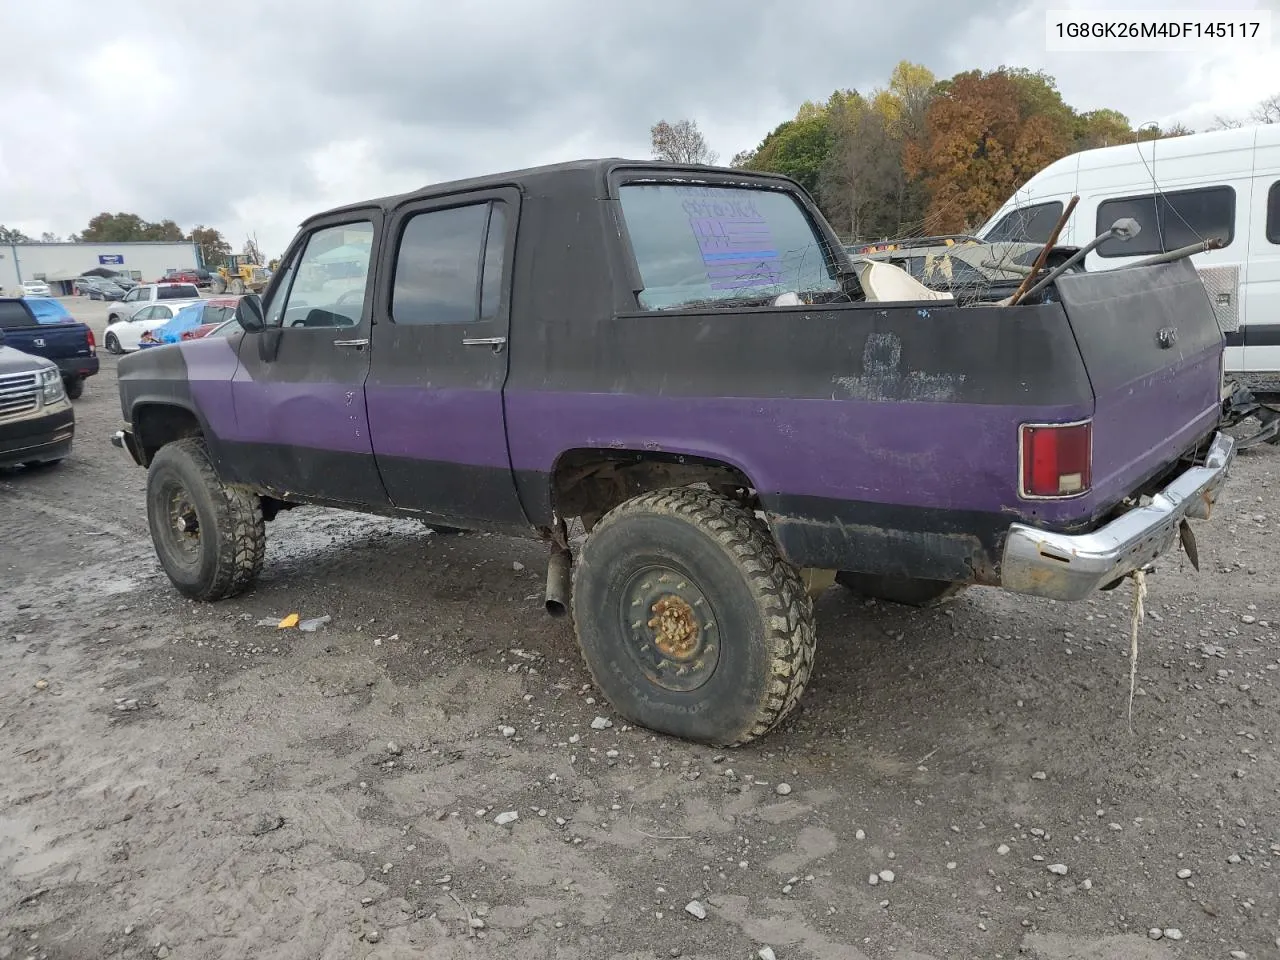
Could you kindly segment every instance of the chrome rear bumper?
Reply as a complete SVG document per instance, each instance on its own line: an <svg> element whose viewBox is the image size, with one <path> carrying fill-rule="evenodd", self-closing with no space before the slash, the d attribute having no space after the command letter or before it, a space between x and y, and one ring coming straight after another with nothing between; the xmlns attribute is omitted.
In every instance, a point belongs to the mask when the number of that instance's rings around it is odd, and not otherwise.
<svg viewBox="0 0 1280 960"><path fill-rule="evenodd" d="M1178 540L1180 525L1185 518L1207 519L1217 495L1225 481L1236 452L1235 441L1229 434L1217 433L1203 465L1189 468L1153 497L1149 504L1136 508L1095 531L1073 535L1050 532L1017 523L1010 527L1002 557L1001 586L1013 592L1061 600L1082 600L1097 589L1150 564Z"/></svg>

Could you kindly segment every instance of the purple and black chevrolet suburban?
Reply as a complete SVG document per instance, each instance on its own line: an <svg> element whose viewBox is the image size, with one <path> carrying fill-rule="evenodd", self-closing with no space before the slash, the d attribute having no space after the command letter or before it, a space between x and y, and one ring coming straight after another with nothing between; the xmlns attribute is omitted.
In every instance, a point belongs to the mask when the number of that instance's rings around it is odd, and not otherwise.
<svg viewBox="0 0 1280 960"><path fill-rule="evenodd" d="M185 596L214 601L248 589L264 560L264 522L299 504L317 504L543 539L549 544L547 610L572 613L585 661L618 713L654 730L712 744L741 744L774 728L799 701L816 649L811 598L835 581L865 596L922 605L976 584L1067 601L1113 586L1191 536L1187 518L1206 518L1235 453L1232 438L1218 433L1224 341L1194 267L1187 261L1060 278L1014 306L877 295L803 189L785 177L718 168L595 159L459 181L333 210L306 220L264 295L241 299L238 334L160 347L123 358L118 369L124 426L114 440L148 469L147 506L156 553L172 582ZM588 535L571 551L566 523L579 519Z"/></svg>

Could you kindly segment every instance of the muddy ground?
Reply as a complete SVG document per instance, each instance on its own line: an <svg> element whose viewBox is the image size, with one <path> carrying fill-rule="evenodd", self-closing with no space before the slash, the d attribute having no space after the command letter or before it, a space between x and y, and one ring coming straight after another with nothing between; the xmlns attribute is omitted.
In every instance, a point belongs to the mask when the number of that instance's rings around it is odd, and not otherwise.
<svg viewBox="0 0 1280 960"><path fill-rule="evenodd" d="M535 544L477 535L441 537L416 524L306 509L271 523L266 574L250 596L209 606L181 601L157 567L145 525L142 472L107 441L118 417L112 357L77 406L75 454L55 471L0 473L0 958L609 958L751 958L767 946L779 958L1147 958L1280 957L1280 773L1275 744L1280 711L1280 449L1243 454L1213 521L1198 525L1203 571L1170 559L1151 577L1131 733L1127 724L1129 588L1069 606L972 589L947 610L923 613L861 603L835 588L817 603L821 650L800 714L758 745L724 753L627 728L590 688L569 624L542 614L542 550ZM314 634L256 625L292 613L333 618Z"/></svg>

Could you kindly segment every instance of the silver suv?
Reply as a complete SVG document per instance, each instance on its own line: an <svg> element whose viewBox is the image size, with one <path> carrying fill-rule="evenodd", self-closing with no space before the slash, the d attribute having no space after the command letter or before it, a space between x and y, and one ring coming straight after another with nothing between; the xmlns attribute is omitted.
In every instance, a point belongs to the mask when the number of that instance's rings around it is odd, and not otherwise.
<svg viewBox="0 0 1280 960"><path fill-rule="evenodd" d="M108 315L108 324L130 319L144 307L161 301L180 300L195 300L201 298L196 285L185 283L157 283L138 286L128 292L122 300L112 306Z"/></svg>

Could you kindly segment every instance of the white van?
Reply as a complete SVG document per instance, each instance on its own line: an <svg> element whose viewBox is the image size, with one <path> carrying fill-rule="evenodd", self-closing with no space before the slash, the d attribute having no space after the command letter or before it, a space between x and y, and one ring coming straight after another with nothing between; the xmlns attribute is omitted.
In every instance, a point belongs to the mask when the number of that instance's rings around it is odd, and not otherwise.
<svg viewBox="0 0 1280 960"><path fill-rule="evenodd" d="M1280 394L1280 125L1263 125L1081 151L1054 162L1034 176L977 232L982 239L1045 242L1073 194L1081 197L1060 238L1060 244L1082 246L1123 217L1133 217L1142 225L1139 235L1126 242L1108 240L1085 259L1086 270L1105 270L1217 236L1226 242L1222 248L1193 255L1226 333L1226 371L1260 397Z"/></svg>

